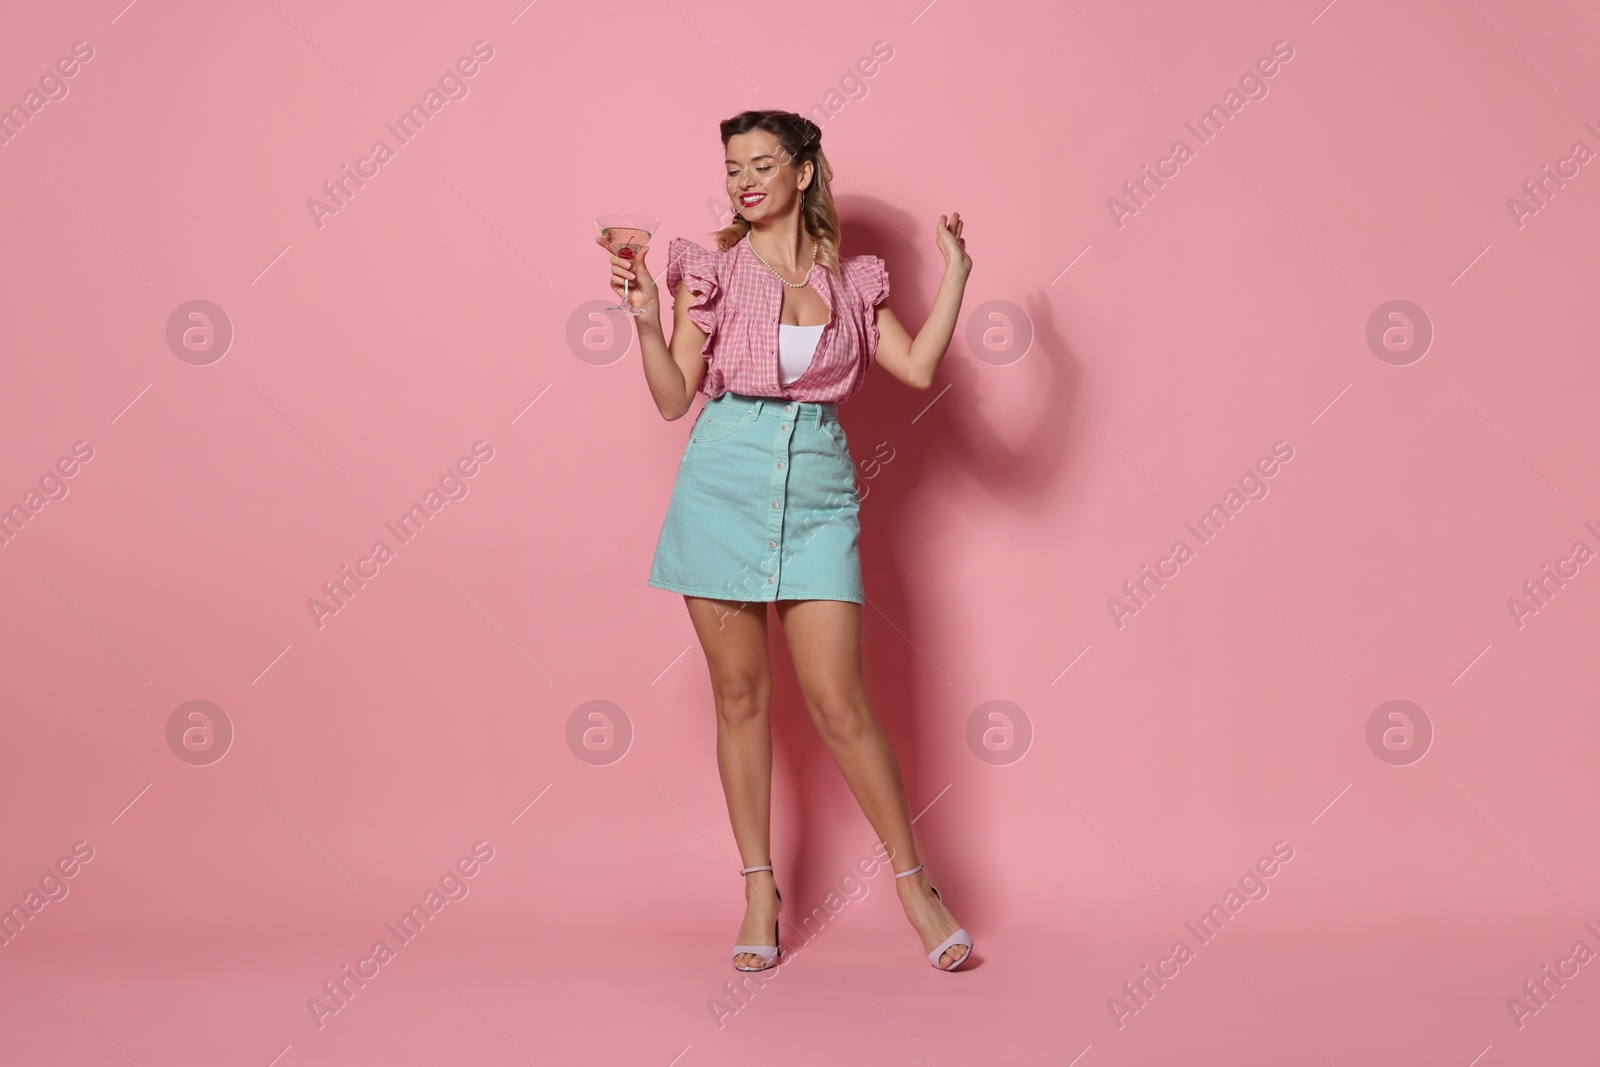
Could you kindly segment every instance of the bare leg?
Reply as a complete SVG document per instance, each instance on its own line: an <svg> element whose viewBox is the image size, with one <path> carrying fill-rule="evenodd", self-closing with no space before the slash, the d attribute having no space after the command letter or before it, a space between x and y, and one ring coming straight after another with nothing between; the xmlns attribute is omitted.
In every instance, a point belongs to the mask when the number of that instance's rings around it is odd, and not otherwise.
<svg viewBox="0 0 1600 1067"><path fill-rule="evenodd" d="M918 862L900 768L885 734L868 707L861 667L861 606L851 602L826 600L786 601L777 601L777 610L811 716L875 833L888 845L895 870L904 871L916 866ZM906 914L928 952L961 927L940 900L932 894L924 872L895 881ZM942 967L962 958L968 949L958 945L947 950L939 960Z"/></svg>
<svg viewBox="0 0 1600 1067"><path fill-rule="evenodd" d="M732 829L744 867L770 864L770 814L772 754L770 728L771 680L766 605L685 596L688 611L704 651L710 674L717 717L717 759ZM772 871L745 875L746 914L733 944L768 945L780 908ZM744 953L733 962L745 966L761 966L760 956Z"/></svg>

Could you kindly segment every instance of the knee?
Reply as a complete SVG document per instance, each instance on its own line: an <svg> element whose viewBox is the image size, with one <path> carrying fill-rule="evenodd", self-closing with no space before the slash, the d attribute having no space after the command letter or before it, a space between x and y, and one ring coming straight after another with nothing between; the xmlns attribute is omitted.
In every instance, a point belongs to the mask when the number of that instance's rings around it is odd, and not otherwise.
<svg viewBox="0 0 1600 1067"><path fill-rule="evenodd" d="M737 726L752 722L766 714L769 698L768 685L761 679L749 676L734 676L718 680L714 687L714 697L719 721L726 725Z"/></svg>
<svg viewBox="0 0 1600 1067"><path fill-rule="evenodd" d="M874 724L869 711L863 702L846 697L832 695L814 699L812 706L813 719L825 740L831 744L849 744L859 740L870 733Z"/></svg>

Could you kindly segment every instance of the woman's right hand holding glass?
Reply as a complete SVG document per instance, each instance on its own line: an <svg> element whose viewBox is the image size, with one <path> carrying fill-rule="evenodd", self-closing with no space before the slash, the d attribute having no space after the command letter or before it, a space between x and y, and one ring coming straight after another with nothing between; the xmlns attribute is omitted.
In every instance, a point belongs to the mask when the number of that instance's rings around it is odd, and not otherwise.
<svg viewBox="0 0 1600 1067"><path fill-rule="evenodd" d="M635 259L613 254L611 258L611 287L620 299L626 290L626 302L629 306L646 312L658 306L658 287L644 260L648 250L647 246ZM604 238L597 236L596 241L604 248L609 248Z"/></svg>

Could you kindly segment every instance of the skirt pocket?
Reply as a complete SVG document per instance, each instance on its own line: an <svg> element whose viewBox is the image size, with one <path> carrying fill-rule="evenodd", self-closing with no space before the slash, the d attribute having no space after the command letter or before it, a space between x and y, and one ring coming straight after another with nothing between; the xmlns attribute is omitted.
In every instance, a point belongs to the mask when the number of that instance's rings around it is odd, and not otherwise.
<svg viewBox="0 0 1600 1067"><path fill-rule="evenodd" d="M752 413L747 411L737 415L707 404L697 419L690 438L690 443L713 443L730 437L752 421Z"/></svg>

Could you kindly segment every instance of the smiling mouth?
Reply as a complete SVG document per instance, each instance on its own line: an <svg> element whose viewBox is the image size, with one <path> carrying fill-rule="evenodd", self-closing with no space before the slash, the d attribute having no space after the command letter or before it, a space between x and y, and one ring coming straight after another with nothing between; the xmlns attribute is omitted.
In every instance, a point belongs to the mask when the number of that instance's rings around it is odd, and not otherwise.
<svg viewBox="0 0 1600 1067"><path fill-rule="evenodd" d="M767 194L763 193L752 193L750 194L744 194L739 197L740 204L744 207L752 207L764 200Z"/></svg>

